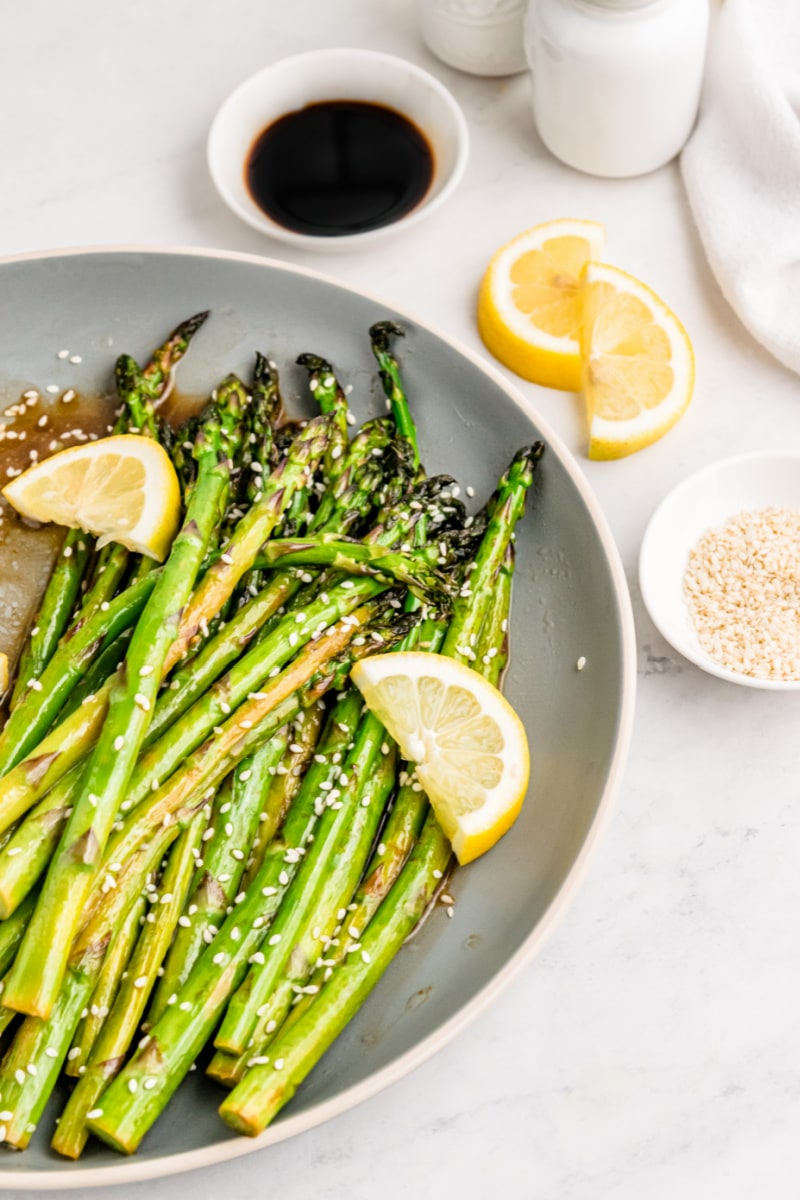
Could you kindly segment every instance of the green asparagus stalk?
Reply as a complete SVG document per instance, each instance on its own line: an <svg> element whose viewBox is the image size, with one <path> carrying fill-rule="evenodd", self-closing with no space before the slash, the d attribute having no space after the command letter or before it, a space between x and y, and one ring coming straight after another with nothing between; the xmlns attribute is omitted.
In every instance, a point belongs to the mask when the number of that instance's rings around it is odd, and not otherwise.
<svg viewBox="0 0 800 1200"><path fill-rule="evenodd" d="M83 759L96 740L105 718L107 699L107 689L106 698L101 704L83 705L45 737L43 741L0 780L0 830L6 831L72 768Z"/></svg>
<svg viewBox="0 0 800 1200"><path fill-rule="evenodd" d="M335 534L319 534L314 537L291 539L274 539L264 546L258 560L269 566L327 566L350 575L370 574L385 581L392 580L404 584L422 601L446 608L449 603L449 589L447 580L430 565L423 556L389 550L380 545L343 539Z"/></svg>
<svg viewBox="0 0 800 1200"><path fill-rule="evenodd" d="M185 354L194 335L206 320L208 312L199 313L183 322L173 331L162 345L154 351L150 361L143 371L127 355L118 359L115 370L115 380L123 408L115 428L116 433L131 432L135 429L163 441L164 429L155 416L155 406L166 398L172 388L175 367ZM79 620L84 621L104 603L112 599L129 569L133 556L122 544L110 544L100 550L92 574L89 587L81 602ZM145 573L152 569L151 560L143 559L141 564Z"/></svg>
<svg viewBox="0 0 800 1200"><path fill-rule="evenodd" d="M239 609L229 622L188 661L172 674L170 682L159 697L144 745L148 747L193 704L248 647L276 613L303 585L296 575L287 571L276 574L259 593Z"/></svg>
<svg viewBox="0 0 800 1200"><path fill-rule="evenodd" d="M145 899L143 895L132 905L115 935L106 954L88 1006L84 1011L73 1038L72 1046L67 1056L65 1072L68 1076L79 1077L83 1075L93 1046L113 1003L136 942L146 909Z"/></svg>
<svg viewBox="0 0 800 1200"><path fill-rule="evenodd" d="M293 719L300 706L295 694L347 647L361 628L369 624L380 610L379 601L362 606L331 628L331 633L311 643L261 692L255 693L222 725L211 739L188 757L167 782L127 816L120 831L112 837L108 850L108 861L124 861L133 851L164 819L173 820L179 808L201 788L219 785L226 774L289 719ZM284 702L290 702L294 709L289 717Z"/></svg>
<svg viewBox="0 0 800 1200"><path fill-rule="evenodd" d="M257 952L297 867L297 861L286 861L286 852L306 846L322 810L318 801L337 778L346 749L358 723L362 699L351 689L333 708L315 758L292 805L279 838L268 851L260 872L245 896L196 963L179 994L152 1029L147 1046L140 1048L102 1097L102 1109L111 1133L99 1133L125 1152L132 1152L169 1100L215 1026L228 998L246 973L249 959ZM116 1132L116 1116L128 1113L126 1128ZM89 1118L87 1124L95 1133L94 1121L101 1118Z"/></svg>
<svg viewBox="0 0 800 1200"><path fill-rule="evenodd" d="M411 444L413 455L413 465L415 469L420 468L420 460L416 427L400 377L399 366L391 350L391 336L405 336L402 327L392 321L383 321L373 325L369 332L373 353L378 363L381 381L399 434Z"/></svg>
<svg viewBox="0 0 800 1200"><path fill-rule="evenodd" d="M80 787L84 766L79 763L51 789L14 831L14 835L0 853L0 919L8 919L32 892L47 866L58 845Z"/></svg>
<svg viewBox="0 0 800 1200"><path fill-rule="evenodd" d="M31 629L17 669L16 681L11 696L10 707L12 712L26 699L32 686L36 684L55 651L60 638L67 628L93 549L92 539L79 529L68 529L66 536Z"/></svg>
<svg viewBox="0 0 800 1200"><path fill-rule="evenodd" d="M194 873L195 856L199 851L208 821L208 809L203 807L173 846L160 885L160 893L149 914L154 919L145 922L116 997L93 1045L90 1059L61 1117L52 1145L57 1152L71 1158L78 1158L88 1138L85 1120L107 1083L119 1070L133 1039L157 978L157 973L175 931Z"/></svg>
<svg viewBox="0 0 800 1200"><path fill-rule="evenodd" d="M358 522L364 519L377 506L377 497L384 484L386 471L384 457L393 440L394 428L390 420L378 419L365 423L347 447L342 471L323 494L309 527L310 532L333 532L346 533Z"/></svg>
<svg viewBox="0 0 800 1200"><path fill-rule="evenodd" d="M33 749L45 735L74 686L83 676L107 637L115 638L138 619L163 574L163 570L153 572L113 600L105 611L98 611L69 639L56 650L35 685L12 713L0 737L0 774L5 774Z"/></svg>
<svg viewBox="0 0 800 1200"><path fill-rule="evenodd" d="M331 947L340 944L345 955L351 939L363 931L349 906L396 779L396 747L384 742L372 773L361 777L357 793L357 804L349 822L345 823L326 866L319 868L319 884L315 888L308 858L304 860L271 927L272 940L279 933L282 941L264 950L265 963L255 963L228 1007L229 1015L255 971L259 977L252 980L247 1002L256 1004L257 992L260 999L249 1036L245 1032L246 1020L240 1020L241 1058L226 1072L232 1082L251 1065L252 1057L262 1057L275 1027L281 1025L294 1002L315 996L321 985L307 981L317 959ZM325 835L324 818L315 837L315 846ZM228 1023L226 1017L218 1041L225 1040ZM225 1045L229 1054L235 1048Z"/></svg>
<svg viewBox="0 0 800 1200"><path fill-rule="evenodd" d="M494 500L491 517L474 562L465 582L454 602L452 619L441 652L469 665L475 664L477 656L475 647L490 605L494 587L517 521L524 512L527 490L532 484L535 467L544 450L543 444L538 442L519 451L500 481Z"/></svg>
<svg viewBox="0 0 800 1200"><path fill-rule="evenodd" d="M308 482L316 466L326 451L329 439L330 417L322 416L310 422L294 441L286 457L267 479L260 497L238 524L221 557L209 567L182 615L177 635L165 663L166 672L188 651L191 640L199 631L201 622L209 619L219 612L244 574L250 569L262 545L274 530L288 506L294 493Z"/></svg>
<svg viewBox="0 0 800 1200"><path fill-rule="evenodd" d="M252 393L253 397L248 442L251 448L251 459L261 463L263 469L277 465L274 441L274 429L282 419L283 407L277 366L268 355L257 352L255 358ZM255 492L249 485L256 482L251 479L248 483L248 495L251 501L256 499Z"/></svg>
<svg viewBox="0 0 800 1200"><path fill-rule="evenodd" d="M390 895L377 911L360 941L355 939L346 961L338 968L305 1014L270 1045L269 1062L252 1066L219 1108L221 1117L238 1132L252 1136L259 1134L294 1094L299 1085L356 1012L427 909L449 864L451 848L434 817L429 813L423 832ZM91 1126L108 1141L109 1120L102 1118Z"/></svg>
<svg viewBox="0 0 800 1200"><path fill-rule="evenodd" d="M203 621L212 618L232 593L240 578L251 565L258 549L257 541L269 536L297 487L325 451L327 444L325 418L319 418L320 424L310 423L293 445L288 456L270 477L262 498L241 522L223 558L209 569L183 612L177 634L163 668L165 674L182 657ZM0 737L0 775L21 759L36 743L53 718L49 687L60 687L56 712L81 672L73 668L66 683L62 680L63 663L56 668L51 661L52 679L47 675L48 691L43 677L33 728L23 719L15 725L14 713ZM81 646L91 646L94 654L109 634L113 636L132 623L163 572L153 571L116 599L102 615L105 622L95 626L91 617L71 641L70 664ZM109 692L103 688L86 707L99 724L103 723ZM123 609L128 615L124 621L117 608ZM108 619L116 615L116 624Z"/></svg>
<svg viewBox="0 0 800 1200"><path fill-rule="evenodd" d="M301 1001L305 1010L290 1018L271 1045L267 1062L254 1062L219 1109L224 1120L239 1132L254 1136L262 1131L287 1101L365 999L430 903L451 861L451 846L430 809L420 839L397 879L368 922L365 933L348 946L347 960L331 964L331 973L320 994L309 1003ZM499 528L487 528L481 550L489 538L500 537L505 543L494 592L490 594L488 606L484 606L482 590L476 589L475 604L483 608L484 619L480 653L472 656L473 667L496 683L506 647L513 553L509 550L511 533L523 506L508 505ZM469 626L467 620L454 641L457 646ZM360 933L363 927L359 921L354 928ZM419 816L408 809L414 822ZM478 556L484 564L489 558Z"/></svg>
<svg viewBox="0 0 800 1200"><path fill-rule="evenodd" d="M339 478L345 466L348 443L348 421L349 409L345 393L335 376L331 363L315 354L305 353L298 356L296 363L309 371L309 388L322 414L333 414L334 419L331 435L331 442L324 460L323 480L326 490Z"/></svg>
<svg viewBox="0 0 800 1200"><path fill-rule="evenodd" d="M90 696L94 696L115 673L125 657L134 629L129 627L104 647L92 662L82 679L74 686L58 716L59 723L74 712Z"/></svg>
<svg viewBox="0 0 800 1200"><path fill-rule="evenodd" d="M17 907L13 914L0 922L0 977L4 976L13 960L34 907L34 896L29 896Z"/></svg>
<svg viewBox="0 0 800 1200"><path fill-rule="evenodd" d="M500 680L508 662L509 646L508 630L511 607L511 593L515 561L514 542L509 542L497 576L495 588L478 643L475 668L495 686L499 686Z"/></svg>
<svg viewBox="0 0 800 1200"><path fill-rule="evenodd" d="M61 987L71 943L102 858L103 852L148 726L166 656L174 640L187 599L227 493L232 439L223 436L221 423L208 422L197 440L198 480L183 524L133 636L124 669L112 685L108 716L81 783L81 789L44 882L36 908L8 978L4 1000L6 1006L46 1019ZM226 401L233 408L241 399L232 389Z"/></svg>
<svg viewBox="0 0 800 1200"><path fill-rule="evenodd" d="M328 630L367 601L386 590L386 585L376 580L363 579L356 582L346 580L336 588L298 612L292 611L284 616L268 637L257 643L231 667L230 671L215 684L145 752L132 775L123 804L123 813L132 810L149 794L155 781L164 779L217 727L251 695L265 689L271 677L315 637L329 638ZM239 719L249 719L243 711Z"/></svg>
<svg viewBox="0 0 800 1200"><path fill-rule="evenodd" d="M291 727L289 740L284 755L279 763L264 800L257 832L252 844L241 883L242 890L246 889L259 870L266 850L280 826L299 788L320 736L324 715L324 704L319 702L301 711Z"/></svg>
<svg viewBox="0 0 800 1200"><path fill-rule="evenodd" d="M168 998L180 990L195 962L218 928L238 893L248 851L258 826L262 803L272 777L269 771L279 762L288 738L288 732L274 736L250 758L245 760L229 779L229 787L221 787L211 821L212 836L203 850L203 866L179 921L148 1015L148 1025L152 1026L167 1007Z"/></svg>
<svg viewBox="0 0 800 1200"><path fill-rule="evenodd" d="M148 397L155 402L163 402L172 390L175 367L187 352L190 342L209 316L209 311L202 311L183 321L172 332L163 345L153 352L151 359L143 373Z"/></svg>
<svg viewBox="0 0 800 1200"><path fill-rule="evenodd" d="M48 1100L63 1065L82 1012L88 1003L113 936L140 893L147 875L156 867L176 833L168 828L160 830L123 886L110 890L95 920L88 923L71 948L67 973L50 1016L45 1019L28 1016L22 1021L0 1067L0 1092L4 1114L0 1128L3 1140L19 1150L26 1147Z"/></svg>
<svg viewBox="0 0 800 1200"><path fill-rule="evenodd" d="M377 844L354 899L348 919L349 924L361 931L365 929L394 884L420 834L429 809L428 797L408 775L410 769L406 763L406 782L399 787ZM286 1027L296 1022L313 1002L314 997L330 977L334 970L347 956L349 940L341 939L338 946L326 945L324 959L318 964L306 993L294 1004ZM438 651L446 630L442 623L428 620L420 628L417 646L433 653Z"/></svg>
<svg viewBox="0 0 800 1200"><path fill-rule="evenodd" d="M345 761L344 769L335 789L337 808L331 806L322 817L311 847L303 858L300 868L271 927L271 936L264 962L253 963L243 984L230 1000L221 1027L214 1040L215 1046L228 1054L243 1054L258 1020L258 1011L267 1000L280 975L286 957L303 931L309 913L314 912L327 876L348 864L337 860L337 847L352 860L353 849L343 836L348 827L359 829L359 819L365 816L359 810L359 801L365 782L375 771L386 735L383 725L375 718L368 714L359 727L353 749ZM380 816L381 809L375 816L375 827ZM368 811L375 815L374 804Z"/></svg>
<svg viewBox="0 0 800 1200"><path fill-rule="evenodd" d="M176 689L171 688L160 697L149 734L148 741L160 732L196 698L241 651L241 645L301 584L290 572L279 572L262 595L238 613L224 630L204 648L186 669L179 671L173 679ZM80 716L81 730L76 731L71 716L62 727L56 727L31 756L34 774L38 772L40 763L48 762L47 783L48 787L90 748L105 716L108 694L107 688L97 693L93 701L86 700ZM411 500L402 503L388 520L373 530L369 538L383 545L391 545L411 534L414 525L424 513L426 502L438 505L440 516L446 517L438 500L435 481L431 481L430 496L419 490L421 508L411 508ZM0 782L0 828L14 820L43 794L43 785L30 786L26 767L21 773L16 770ZM369 441L361 448L369 449Z"/></svg>
<svg viewBox="0 0 800 1200"><path fill-rule="evenodd" d="M174 813L190 802L196 790L220 783L223 777L249 749L255 750L263 736L270 735L287 721L293 720L304 705L313 707L314 697L335 684L338 677L345 676L353 659L380 648L381 643L357 635L347 651L347 661L342 662L335 657L349 637L358 634L359 622L368 620L371 609L365 609L354 625L344 626L311 647L292 664L291 672L273 679L268 693L258 693L258 709L240 710L229 720L224 740L214 737L198 748L155 794L151 793L142 814L138 809L117 826L119 834L128 832L132 819L140 820L139 835L144 837L150 820L172 819ZM14 855L0 853L0 903L10 913L30 890L45 869L67 819L82 768L79 764L72 775L53 787L15 834L9 849ZM391 629L377 629L370 631L382 639L402 637L401 623L394 619ZM263 712L274 703L266 735L263 728ZM119 840L116 836L106 856L109 862L118 858L115 848ZM286 698L289 691L298 681L301 688ZM241 731L241 725L254 727L245 736ZM159 775L161 764L156 760L153 765Z"/></svg>
<svg viewBox="0 0 800 1200"><path fill-rule="evenodd" d="M288 570L273 573L265 587L237 611L225 627L192 658L173 673L169 688L160 696L145 744L150 744L207 689L259 631L264 631L280 607L289 603L303 585L302 574L309 583L308 573ZM380 474L372 466L372 451L384 444L388 433L376 422L370 422L371 429L362 430L352 443L347 472L323 498L323 503L332 496L326 523L318 520L322 513L322 503L312 523L315 529L346 529L365 517L373 507L375 490L380 481Z"/></svg>

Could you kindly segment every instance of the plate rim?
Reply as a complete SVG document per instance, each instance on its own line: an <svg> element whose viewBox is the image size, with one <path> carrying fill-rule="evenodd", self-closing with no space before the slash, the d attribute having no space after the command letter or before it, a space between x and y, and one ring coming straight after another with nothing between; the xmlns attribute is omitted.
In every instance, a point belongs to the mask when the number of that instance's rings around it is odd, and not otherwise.
<svg viewBox="0 0 800 1200"><path fill-rule="evenodd" d="M337 287L392 310L436 336L491 379L526 416L535 421L545 441L552 446L590 514L608 564L620 624L622 686L615 742L604 789L586 836L562 884L537 925L499 971L477 993L440 1026L399 1057L364 1080L305 1112L289 1117L254 1138L241 1136L215 1145L149 1159L121 1158L118 1165L95 1167L80 1166L23 1172L0 1170L0 1187L28 1191L99 1187L165 1177L239 1158L307 1131L355 1107L404 1077L463 1032L508 986L533 959L571 905L609 823L621 782L631 743L635 707L637 652L632 604L621 556L602 508L569 447L521 391L487 359L437 325L371 291L341 281L326 272L259 254L200 247L124 243L104 245L45 249L0 257L0 267L22 262L92 255L169 255L186 258L207 258L281 270Z"/></svg>

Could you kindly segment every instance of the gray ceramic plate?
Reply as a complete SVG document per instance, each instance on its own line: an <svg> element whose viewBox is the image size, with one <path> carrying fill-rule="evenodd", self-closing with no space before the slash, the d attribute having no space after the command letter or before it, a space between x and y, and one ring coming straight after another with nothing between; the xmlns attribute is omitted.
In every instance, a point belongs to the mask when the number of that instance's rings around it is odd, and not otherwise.
<svg viewBox="0 0 800 1200"><path fill-rule="evenodd" d="M384 410L366 331L374 320L391 316L405 324L402 363L429 472L450 471L484 498L516 448L540 436L549 444L519 535L512 629L512 658L505 691L526 722L532 749L532 788L514 830L491 853L453 878L454 919L437 910L393 964L369 1000L275 1123L256 1141L233 1136L216 1115L220 1092L199 1073L191 1075L135 1157L128 1160L94 1143L79 1164L66 1164L47 1148L55 1111L48 1111L27 1153L0 1152L0 1188L66 1188L144 1179L225 1160L300 1132L371 1096L426 1059L473 1019L535 953L568 903L608 815L628 745L633 715L635 667L633 624L623 571L605 520L568 452L517 392L479 358L409 315L321 276L261 258L200 251L103 250L25 257L0 263L1 398L23 386L59 382L57 352L64 345L79 351L84 362L69 368L68 382L88 393L109 389L114 356L124 350L143 357L167 328L202 307L214 312L179 373L182 390L203 394L229 369L247 372L255 348L269 350L282 366L288 403L300 409L308 386L291 364L299 351L313 350L329 357L354 388L351 401L360 420Z"/></svg>

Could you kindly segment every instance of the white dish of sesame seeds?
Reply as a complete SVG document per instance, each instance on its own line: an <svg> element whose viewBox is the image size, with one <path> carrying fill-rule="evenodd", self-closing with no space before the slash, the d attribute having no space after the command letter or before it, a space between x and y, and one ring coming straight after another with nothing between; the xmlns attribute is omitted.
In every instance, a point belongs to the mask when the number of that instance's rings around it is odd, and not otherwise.
<svg viewBox="0 0 800 1200"><path fill-rule="evenodd" d="M751 687L783 691L800 690L800 452L773 451L744 454L715 463L690 476L669 493L651 518L640 550L639 577L643 600L655 625L667 641L689 661L721 679Z"/></svg>

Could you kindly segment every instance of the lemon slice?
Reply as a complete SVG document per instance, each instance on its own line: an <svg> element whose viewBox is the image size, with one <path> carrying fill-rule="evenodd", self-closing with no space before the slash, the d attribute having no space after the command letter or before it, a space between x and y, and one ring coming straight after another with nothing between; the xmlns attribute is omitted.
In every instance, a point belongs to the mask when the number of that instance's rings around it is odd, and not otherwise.
<svg viewBox="0 0 800 1200"><path fill-rule="evenodd" d="M358 662L351 673L367 704L397 742L404 757L417 764L417 775L461 864L468 863L491 848L513 823L522 805L529 780L529 752L525 729L513 708L492 684L464 665L446 657L411 651L372 656Z"/></svg>
<svg viewBox="0 0 800 1200"><path fill-rule="evenodd" d="M653 291L617 267L590 261L584 271L582 351L582 388L587 404L590 427L589 458L606 460L622 457L653 443L671 429L689 405L694 387L695 364L691 341L678 319Z"/></svg>
<svg viewBox="0 0 800 1200"><path fill-rule="evenodd" d="M12 506L24 516L40 522L53 522L98 535L98 548L113 541L161 562L165 558L177 529L180 513L180 489L175 470L165 450L151 438L134 435L118 435L64 450L32 466L3 489L2 493Z"/></svg>
<svg viewBox="0 0 800 1200"><path fill-rule="evenodd" d="M604 241L604 227L596 222L561 218L532 228L510 241L493 256L481 285L477 313L480 336L493 355L518 375L541 385L572 391L580 390L581 380L580 334L583 315L580 280L586 262L601 257Z"/></svg>

